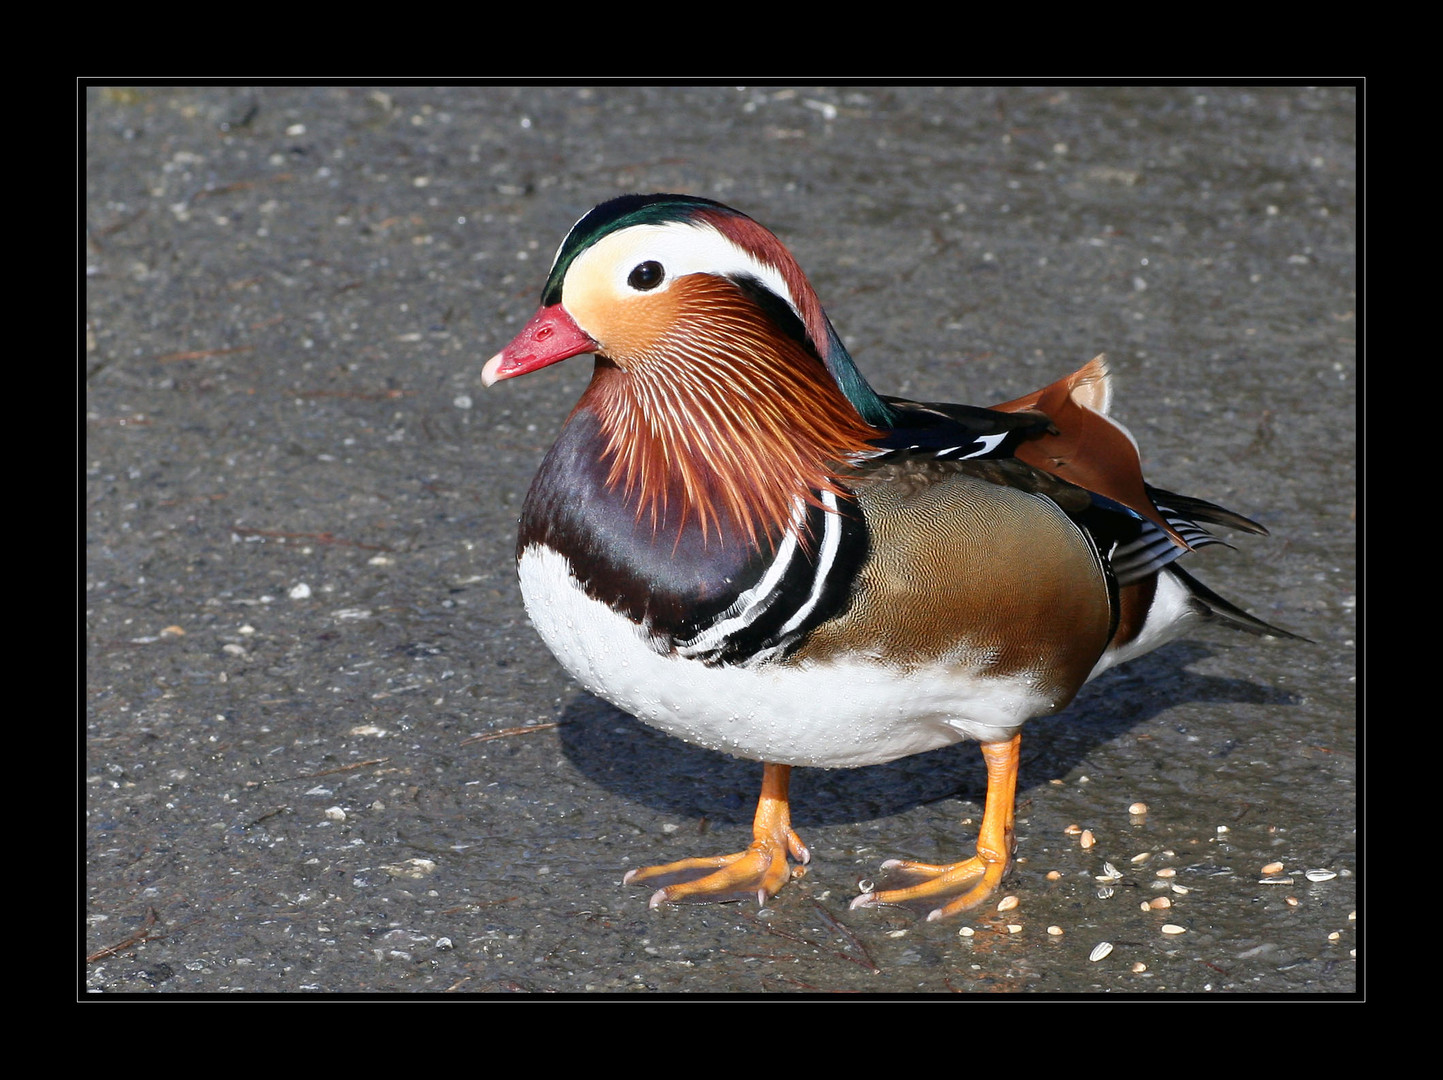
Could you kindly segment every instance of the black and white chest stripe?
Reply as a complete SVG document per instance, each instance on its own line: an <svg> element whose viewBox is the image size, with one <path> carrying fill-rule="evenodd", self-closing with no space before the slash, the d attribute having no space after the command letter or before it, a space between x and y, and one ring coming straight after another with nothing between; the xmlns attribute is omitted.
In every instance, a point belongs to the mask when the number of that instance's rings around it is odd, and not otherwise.
<svg viewBox="0 0 1443 1080"><path fill-rule="evenodd" d="M669 644L677 655L711 664L751 665L782 657L795 647L815 625L846 610L855 578L866 558L868 548L867 531L855 507L842 507L833 492L820 492L821 507L797 502L791 522L777 546L774 558L756 583L739 594L731 605L687 634L674 636Z"/></svg>

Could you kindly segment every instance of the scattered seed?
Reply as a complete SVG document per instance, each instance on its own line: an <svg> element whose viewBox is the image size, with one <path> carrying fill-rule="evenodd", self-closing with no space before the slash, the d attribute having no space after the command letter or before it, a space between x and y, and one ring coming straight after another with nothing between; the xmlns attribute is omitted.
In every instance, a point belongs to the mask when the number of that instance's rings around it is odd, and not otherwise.
<svg viewBox="0 0 1443 1080"><path fill-rule="evenodd" d="M1094 947L1089 956L1090 962L1097 962L1107 957L1113 950L1113 946L1111 942L1103 941Z"/></svg>
<svg viewBox="0 0 1443 1080"><path fill-rule="evenodd" d="M1065 933L1060 926L1052 925L1047 928L1047 933L1051 936L1058 937L1056 936L1061 936Z"/></svg>
<svg viewBox="0 0 1443 1080"><path fill-rule="evenodd" d="M1097 892L1098 898L1103 900L1110 899L1115 893L1114 887L1108 885L1104 885L1099 888Z"/></svg>
<svg viewBox="0 0 1443 1080"><path fill-rule="evenodd" d="M1142 852L1130 858L1131 863L1135 865L1144 863L1152 858L1152 852Z"/></svg>
<svg viewBox="0 0 1443 1080"><path fill-rule="evenodd" d="M1230 828L1225 825L1220 825L1216 827L1216 832L1219 834L1224 834L1230 832Z"/></svg>
<svg viewBox="0 0 1443 1080"><path fill-rule="evenodd" d="M1134 962L1131 966L1130 970L1134 973L1144 973L1147 969L1145 964L1141 962Z"/></svg>
<svg viewBox="0 0 1443 1080"><path fill-rule="evenodd" d="M997 911L1001 912L1009 911L1019 906L1020 901L1016 895L1010 895L1002 898L997 905Z"/></svg>
<svg viewBox="0 0 1443 1080"><path fill-rule="evenodd" d="M1166 909L1172 907L1172 902L1170 898L1164 895L1155 897L1148 901L1147 906L1155 910Z"/></svg>
<svg viewBox="0 0 1443 1080"><path fill-rule="evenodd" d="M1294 879L1289 876L1275 876L1259 879L1258 883L1263 884L1289 885L1293 883Z"/></svg>
<svg viewBox="0 0 1443 1080"><path fill-rule="evenodd" d="M1285 898L1286 905L1294 907L1299 906L1300 902L1298 898L1294 896L1289 896Z"/></svg>
<svg viewBox="0 0 1443 1080"><path fill-rule="evenodd" d="M1080 835L1083 832L1081 826L1077 824L1071 824L1063 830L1065 835L1074 836Z"/></svg>
<svg viewBox="0 0 1443 1080"><path fill-rule="evenodd" d="M1348 916L1348 921L1356 921L1356 911L1351 911Z"/></svg>
<svg viewBox="0 0 1443 1080"><path fill-rule="evenodd" d="M958 931L958 935L964 937L972 937L975 932L974 928L970 926L961 926Z"/></svg>
<svg viewBox="0 0 1443 1080"><path fill-rule="evenodd" d="M1324 869L1315 869L1306 871L1305 876L1309 881L1316 882L1320 882L1330 880L1337 877L1336 873L1332 871Z"/></svg>
<svg viewBox="0 0 1443 1080"><path fill-rule="evenodd" d="M1082 848L1089 849L1095 845L1096 841L1094 835L1091 830L1083 830L1080 839L1080 844Z"/></svg>
<svg viewBox="0 0 1443 1080"><path fill-rule="evenodd" d="M1328 940L1332 941L1336 941L1340 939L1341 935L1339 931L1332 931L1328 936Z"/></svg>
<svg viewBox="0 0 1443 1080"><path fill-rule="evenodd" d="M1136 816L1148 814L1149 808L1146 803L1139 801L1130 805L1128 809L1129 814Z"/></svg>
<svg viewBox="0 0 1443 1080"><path fill-rule="evenodd" d="M1103 882L1113 882L1121 879L1123 875L1109 862L1105 862L1102 875L1096 876L1096 880Z"/></svg>
<svg viewBox="0 0 1443 1080"><path fill-rule="evenodd" d="M1053 870L1048 872L1045 876L1047 881L1055 881L1060 880L1062 876L1060 872L1056 870Z"/></svg>
<svg viewBox="0 0 1443 1080"><path fill-rule="evenodd" d="M1168 879L1175 877L1176 873L1176 869L1171 867L1164 867L1159 869L1155 872L1157 877Z"/></svg>
<svg viewBox="0 0 1443 1080"><path fill-rule="evenodd" d="M1179 895L1186 895L1190 892L1189 888L1181 885L1174 884L1170 886L1172 893Z"/></svg>
<svg viewBox="0 0 1443 1080"><path fill-rule="evenodd" d="M1161 928L1161 932L1165 934L1172 935L1182 934L1186 932L1186 928L1175 924L1164 924Z"/></svg>
<svg viewBox="0 0 1443 1080"><path fill-rule="evenodd" d="M1260 872L1265 876L1280 874L1284 869L1284 863L1275 861L1264 866Z"/></svg>
<svg viewBox="0 0 1443 1080"><path fill-rule="evenodd" d="M1021 924L1008 924L1007 927L1009 934L1013 934L1020 933L1023 928Z"/></svg>

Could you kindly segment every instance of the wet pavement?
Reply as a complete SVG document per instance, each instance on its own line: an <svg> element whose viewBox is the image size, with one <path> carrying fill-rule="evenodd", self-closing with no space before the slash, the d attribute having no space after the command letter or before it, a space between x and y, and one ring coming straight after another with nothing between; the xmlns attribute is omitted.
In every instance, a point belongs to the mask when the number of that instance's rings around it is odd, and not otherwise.
<svg viewBox="0 0 1443 1080"><path fill-rule="evenodd" d="M1357 985L1355 95L1350 89L536 89L92 89L86 94L86 527L85 988L109 992L1352 993ZM971 743L860 771L797 771L792 814L814 860L771 904L646 909L647 890L620 885L627 868L743 846L761 769L657 734L577 689L527 626L513 574L515 516L538 461L590 376L585 358L483 391L479 367L531 315L554 248L576 216L614 193L682 190L730 202L774 229L799 257L862 369L881 392L984 404L1020 396L1106 351L1115 372L1115 413L1137 436L1151 481L1255 516L1273 532L1187 560L1208 585L1313 645L1207 630L1099 678L1063 713L1025 728L1013 910L931 925L904 910L848 911L847 901L884 858L957 859L974 839L986 777Z"/></svg>

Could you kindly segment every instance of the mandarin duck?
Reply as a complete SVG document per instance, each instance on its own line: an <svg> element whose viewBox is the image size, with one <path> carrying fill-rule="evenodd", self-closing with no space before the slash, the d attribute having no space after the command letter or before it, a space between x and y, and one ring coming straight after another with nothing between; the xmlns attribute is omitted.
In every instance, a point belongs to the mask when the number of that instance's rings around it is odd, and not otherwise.
<svg viewBox="0 0 1443 1080"><path fill-rule="evenodd" d="M1132 435L1108 416L1111 388L1102 356L1039 392L988 409L882 397L864 380L795 259L771 232L741 212L701 197L660 194L614 197L581 217L558 248L535 315L482 370L486 387L583 353L595 354L593 378L543 461L524 501L517 544L519 581L530 620L551 651L585 689L655 727L698 745L764 763L752 842L743 852L631 870L624 881L657 887L649 903L755 898L763 905L811 855L792 826L787 790L792 766L843 768L882 763L970 738L980 742L989 781L975 855L945 866L890 860L882 865L906 885L857 895L852 907L922 902L937 919L978 905L999 887L1012 857L1021 725L1062 709L1087 681L1209 619L1261 634L1291 637L1224 600L1176 565L1179 555L1217 541L1199 522L1263 534L1265 528L1220 506L1146 485Z"/></svg>

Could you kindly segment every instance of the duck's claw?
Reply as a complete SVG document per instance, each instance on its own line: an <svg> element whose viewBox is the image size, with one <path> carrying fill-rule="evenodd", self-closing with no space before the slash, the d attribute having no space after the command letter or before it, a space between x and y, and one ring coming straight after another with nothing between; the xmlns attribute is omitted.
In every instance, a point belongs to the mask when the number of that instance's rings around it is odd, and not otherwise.
<svg viewBox="0 0 1443 1080"><path fill-rule="evenodd" d="M988 790L975 856L952 864L937 865L889 859L882 868L903 882L901 887L874 891L869 887L851 902L851 909L954 898L929 912L928 921L946 918L978 906L995 892L1009 868L1014 844L1015 792L1020 751L1020 734L1009 740L981 745L988 772Z"/></svg>
<svg viewBox="0 0 1443 1080"><path fill-rule="evenodd" d="M928 921L946 918L975 907L987 900L997 889L1008 868L1008 859L993 861L980 855L949 865L935 865L899 860L889 860L883 864L883 870L895 877L913 883L897 888L864 892L852 900L850 907L854 909L885 905L910 905L919 901L932 901L949 897L956 897L929 912Z"/></svg>
<svg viewBox="0 0 1443 1080"><path fill-rule="evenodd" d="M810 852L790 826L787 795L790 767L766 763L764 770L763 790L754 822L754 840L745 851L727 855L686 859L667 864L630 870L623 879L625 884L661 884L648 901L651 909L665 902L721 902L755 897L761 906L794 875L788 856L805 865L810 859Z"/></svg>
<svg viewBox="0 0 1443 1080"><path fill-rule="evenodd" d="M685 859L668 864L631 870L624 878L626 884L665 884L654 892L649 901L649 908L655 908L665 902L721 902L755 897L759 905L764 905L792 876L793 870L788 859L789 852L805 864L810 854L789 828L789 836L782 844L770 838L758 838L745 851L723 856Z"/></svg>

